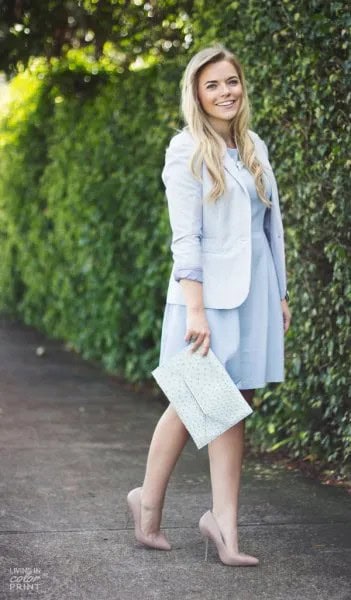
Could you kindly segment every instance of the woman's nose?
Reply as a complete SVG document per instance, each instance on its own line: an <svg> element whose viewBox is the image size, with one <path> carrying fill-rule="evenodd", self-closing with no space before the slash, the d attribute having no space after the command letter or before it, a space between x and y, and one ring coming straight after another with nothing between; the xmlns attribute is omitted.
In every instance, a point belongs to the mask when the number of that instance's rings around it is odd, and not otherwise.
<svg viewBox="0 0 351 600"><path fill-rule="evenodd" d="M220 92L220 94L223 96L227 96L230 92L229 86L226 84L225 84L221 87Z"/></svg>

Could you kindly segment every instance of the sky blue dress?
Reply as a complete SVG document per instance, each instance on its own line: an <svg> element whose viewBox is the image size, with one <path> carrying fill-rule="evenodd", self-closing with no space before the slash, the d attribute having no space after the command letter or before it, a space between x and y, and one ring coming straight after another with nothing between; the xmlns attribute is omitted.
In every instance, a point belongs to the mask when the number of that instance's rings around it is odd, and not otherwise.
<svg viewBox="0 0 351 600"><path fill-rule="evenodd" d="M230 309L222 309L204 308L211 333L211 348L239 389L251 389L262 388L269 382L284 382L284 337L283 320L278 282L271 251L263 226L264 215L267 208L258 197L252 175L238 160L237 149L226 148L233 159L238 172L250 195L252 220L252 260L250 289L245 301L238 307ZM185 340L187 307L182 305L166 303L163 319L159 365L189 344ZM197 279L197 274L189 272L188 279ZM272 190L268 190L269 197Z"/></svg>

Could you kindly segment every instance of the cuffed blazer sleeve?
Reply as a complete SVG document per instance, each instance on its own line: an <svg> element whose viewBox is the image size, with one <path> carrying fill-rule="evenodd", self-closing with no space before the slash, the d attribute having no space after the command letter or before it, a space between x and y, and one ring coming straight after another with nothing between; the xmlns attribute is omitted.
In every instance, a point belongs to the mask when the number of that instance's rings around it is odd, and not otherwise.
<svg viewBox="0 0 351 600"><path fill-rule="evenodd" d="M180 133L172 138L166 150L165 161L161 176L164 184L168 205L169 216L172 233L171 251L174 263L174 278L178 281L182 278L196 278L189 273L196 273L197 281L202 281L202 254L201 245L203 216L202 209L202 184L192 174L190 168L190 159L194 150L194 143L190 137Z"/></svg>

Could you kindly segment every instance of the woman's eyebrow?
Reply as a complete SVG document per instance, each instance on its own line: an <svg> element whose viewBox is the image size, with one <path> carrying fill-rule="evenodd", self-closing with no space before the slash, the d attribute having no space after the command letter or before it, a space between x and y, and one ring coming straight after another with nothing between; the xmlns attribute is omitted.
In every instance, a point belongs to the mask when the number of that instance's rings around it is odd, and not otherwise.
<svg viewBox="0 0 351 600"><path fill-rule="evenodd" d="M216 83L219 81L215 80L210 80L204 83L206 84L203 85L207 85L209 83ZM234 75L231 76L226 79L228 80L234 78L238 79L238 76Z"/></svg>

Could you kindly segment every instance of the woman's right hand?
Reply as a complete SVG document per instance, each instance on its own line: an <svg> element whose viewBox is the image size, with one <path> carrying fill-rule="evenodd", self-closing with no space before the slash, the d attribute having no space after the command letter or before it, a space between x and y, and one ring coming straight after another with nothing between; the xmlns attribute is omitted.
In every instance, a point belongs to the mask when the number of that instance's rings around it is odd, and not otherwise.
<svg viewBox="0 0 351 600"><path fill-rule="evenodd" d="M210 331L204 308L187 308L187 326L185 338L185 341L191 341L192 338L195 339L190 351L195 352L202 345L202 355L206 356L210 347Z"/></svg>

